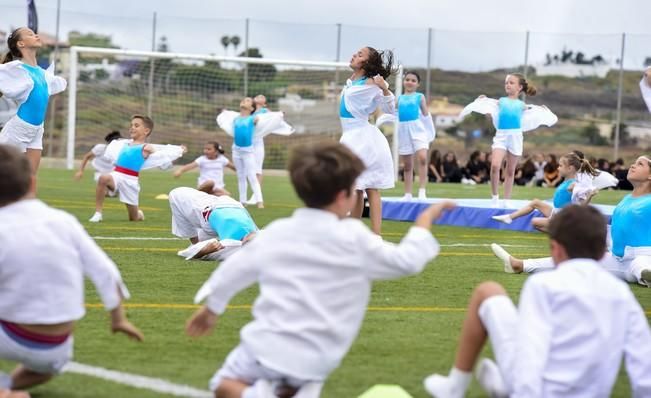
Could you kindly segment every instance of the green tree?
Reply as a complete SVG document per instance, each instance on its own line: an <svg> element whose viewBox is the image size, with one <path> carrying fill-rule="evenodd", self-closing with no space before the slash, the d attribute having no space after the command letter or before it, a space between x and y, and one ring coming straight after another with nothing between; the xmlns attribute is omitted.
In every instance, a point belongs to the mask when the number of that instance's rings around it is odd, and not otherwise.
<svg viewBox="0 0 651 398"><path fill-rule="evenodd" d="M275 66L267 64L249 64L248 67L249 73L249 77L251 81L270 81L274 79L276 75L277 71ZM250 48L239 54L239 56L243 57L258 58L263 58L262 54L258 48Z"/></svg>
<svg viewBox="0 0 651 398"><path fill-rule="evenodd" d="M71 46L84 46L88 47L111 48L119 48L118 46L112 43L112 39L110 36L93 33L84 34L77 31L71 31L68 36L68 40Z"/></svg>
<svg viewBox="0 0 651 398"><path fill-rule="evenodd" d="M607 139L601 135L599 130L595 123L591 122L590 124L584 127L581 131L581 135L588 140L588 144L592 145L603 146L608 144Z"/></svg>

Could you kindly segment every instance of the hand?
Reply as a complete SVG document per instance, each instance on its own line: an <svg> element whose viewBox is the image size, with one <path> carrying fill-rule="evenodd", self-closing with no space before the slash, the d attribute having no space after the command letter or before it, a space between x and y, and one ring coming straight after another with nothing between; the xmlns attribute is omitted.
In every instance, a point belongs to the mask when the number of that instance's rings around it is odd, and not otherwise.
<svg viewBox="0 0 651 398"><path fill-rule="evenodd" d="M77 171L74 175L74 179L76 180L80 180L83 176L83 172L84 171L81 170Z"/></svg>
<svg viewBox="0 0 651 398"><path fill-rule="evenodd" d="M378 74L373 77L373 81L377 86L383 90L383 91L388 90L388 85L384 78Z"/></svg>
<svg viewBox="0 0 651 398"><path fill-rule="evenodd" d="M111 329L112 332L115 333L119 332L127 335L128 337L137 341L144 341L144 336L141 331L125 318L118 321L112 322Z"/></svg>
<svg viewBox="0 0 651 398"><path fill-rule="evenodd" d="M224 249L224 247L221 243L221 242L215 239L213 239L210 243L206 244L193 258L198 259L203 257L204 256L218 251Z"/></svg>
<svg viewBox="0 0 651 398"><path fill-rule="evenodd" d="M441 215L443 211L452 209L457 205L452 201L447 200L439 203L434 204L429 207L419 215L414 225L421 227L429 229L433 222L437 220Z"/></svg>
<svg viewBox="0 0 651 398"><path fill-rule="evenodd" d="M484 94L480 95L477 97L479 99L486 98L486 95L482 95Z"/></svg>
<svg viewBox="0 0 651 398"><path fill-rule="evenodd" d="M202 308L195 312L191 318L187 321L186 326L186 334L191 337L198 337L206 335L210 333L216 324L218 317L217 315L210 311L207 307L203 306Z"/></svg>
<svg viewBox="0 0 651 398"><path fill-rule="evenodd" d="M179 170L176 170L173 174L173 175L175 178L179 178L182 174L182 172L179 168Z"/></svg>
<svg viewBox="0 0 651 398"><path fill-rule="evenodd" d="M187 153L187 147L184 145L180 145L183 154Z"/></svg>

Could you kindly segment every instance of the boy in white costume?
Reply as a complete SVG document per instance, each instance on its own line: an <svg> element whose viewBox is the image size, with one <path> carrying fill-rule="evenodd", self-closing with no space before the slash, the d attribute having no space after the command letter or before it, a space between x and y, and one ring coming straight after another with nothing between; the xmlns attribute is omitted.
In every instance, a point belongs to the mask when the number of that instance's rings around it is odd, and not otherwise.
<svg viewBox="0 0 651 398"><path fill-rule="evenodd" d="M110 173L114 167L112 160L104 156L108 145L113 141L122 137L119 131L113 131L106 135L104 139L106 143L99 143L93 146L83 157L79 170L75 173L74 178L79 181L83 176L84 170L88 162L90 162L95 170L94 175L94 181L97 183L101 175Z"/></svg>
<svg viewBox="0 0 651 398"><path fill-rule="evenodd" d="M471 297L467 315L463 325L454 366L448 376L432 375L424 380L426 390L434 397L463 397L471 379L471 372L489 336L497 363L487 359L481 361L476 372L478 381L491 397L609 397L623 358L632 388L632 397L651 397L651 330L643 310L627 285L611 275L598 264L606 249L606 223L601 213L591 206L569 205L552 218L549 227L550 251L557 269L529 277L521 291L518 309L514 306L503 287L495 282L484 282L477 287Z"/></svg>
<svg viewBox="0 0 651 398"><path fill-rule="evenodd" d="M114 140L107 146L104 156L115 164L113 171L100 177L97 182L96 191L96 203L95 212L89 221L94 223L103 221L103 205L106 196L114 196L119 195L119 200L126 205L129 221L144 221L144 213L138 208L140 191L139 174L141 170L156 167L165 169L172 166L172 162L182 156L186 151L186 146L166 145L156 145L145 142L154 129L154 121L146 115L133 115L131 119L130 134L131 140Z"/></svg>
<svg viewBox="0 0 651 398"><path fill-rule="evenodd" d="M111 314L111 331L124 333L137 340L142 340L142 333L128 321L121 303L129 295L116 266L88 235L76 219L65 212L51 208L35 198L35 181L27 158L16 149L6 145L0 145L0 248L0 358L20 363L9 377L0 372L0 389L27 388L46 382L59 373L72 356L74 323L84 316L84 276L90 278L106 308Z"/></svg>
<svg viewBox="0 0 651 398"><path fill-rule="evenodd" d="M169 200L172 213L172 234L182 238L188 238L193 245L177 254L188 259L223 260L229 256L256 235L258 229L248 212L241 203L227 196L216 196L188 187L178 187L169 192Z"/></svg>
<svg viewBox="0 0 651 398"><path fill-rule="evenodd" d="M450 202L433 205L421 214L414 225L399 244L386 242L371 232L361 221L346 217L356 202L355 181L364 169L362 161L343 145L334 142L296 148L289 164L289 171L294 188L307 207L297 209L290 218L278 220L266 227L265 231L245 248L223 262L198 292L195 301L206 303L187 323L186 330L190 336L202 336L210 332L229 301L237 292L259 282L260 294L253 307L254 320L242 329L240 345L232 351L209 384L217 398L276 396L268 390L273 388L303 392L305 388L314 388L308 396L316 397L321 384L339 364L352 344L360 328L369 298L372 281L396 278L417 273L438 254L439 245L428 229L444 210L455 206Z"/></svg>

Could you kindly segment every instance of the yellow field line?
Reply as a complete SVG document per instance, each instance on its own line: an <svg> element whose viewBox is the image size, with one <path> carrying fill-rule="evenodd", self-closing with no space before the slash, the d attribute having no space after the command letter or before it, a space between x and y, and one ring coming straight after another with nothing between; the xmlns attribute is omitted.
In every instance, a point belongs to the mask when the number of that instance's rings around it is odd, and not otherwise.
<svg viewBox="0 0 651 398"><path fill-rule="evenodd" d="M156 227L140 227L118 226L106 226L103 224L99 225L98 224L98 229L103 230L118 230L141 231L158 231L171 232L170 228Z"/></svg>
<svg viewBox="0 0 651 398"><path fill-rule="evenodd" d="M435 313L466 312L467 308L453 307L408 307L398 306L392 307L370 306L366 308L370 312L402 312L425 313ZM124 308L141 309L197 309L201 307L200 305L190 304L160 303L162 304L150 303L124 303ZM237 310L250 310L253 305L246 304L242 305L228 305L226 309ZM105 307L100 303L85 303L86 308L95 309L102 309ZM651 316L651 310L646 310L645 313L647 316Z"/></svg>
<svg viewBox="0 0 651 398"><path fill-rule="evenodd" d="M443 234L439 234L434 231L434 236L438 238L462 238L466 239L477 238L481 238L485 239L491 236L489 235L473 235L463 234L455 235ZM534 240L547 241L549 237L545 236L518 236L516 237L503 237L504 240L510 239L514 239L521 240L521 239ZM407 233L400 233L386 232L381 234L383 236L398 237L402 237Z"/></svg>

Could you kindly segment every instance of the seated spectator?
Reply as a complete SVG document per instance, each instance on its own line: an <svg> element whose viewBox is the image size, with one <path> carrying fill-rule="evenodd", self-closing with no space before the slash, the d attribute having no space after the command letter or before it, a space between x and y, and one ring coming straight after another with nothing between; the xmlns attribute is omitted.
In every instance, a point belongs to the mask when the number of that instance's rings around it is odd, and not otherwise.
<svg viewBox="0 0 651 398"><path fill-rule="evenodd" d="M600 170L609 172L611 171L611 167L610 164L608 160L603 158L601 158L597 160L597 169Z"/></svg>
<svg viewBox="0 0 651 398"><path fill-rule="evenodd" d="M563 178L560 175L558 171L558 162L556 156L552 154L548 154L548 161L544 168L542 186L545 187L555 188L561 183Z"/></svg>
<svg viewBox="0 0 651 398"><path fill-rule="evenodd" d="M618 158L612 168L611 172L619 181L615 189L624 190L633 190L633 186L627 179L628 172L628 168L624 166L624 162L622 158Z"/></svg>
<svg viewBox="0 0 651 398"><path fill-rule="evenodd" d="M544 157L543 153L536 153L533 157L533 164L535 168L535 172L534 176L532 180L532 186L540 186L544 179L544 168L547 163Z"/></svg>
<svg viewBox="0 0 651 398"><path fill-rule="evenodd" d="M456 155L452 152L447 152L442 163L442 174L443 182L460 183L462 178L462 171L457 162Z"/></svg>
<svg viewBox="0 0 651 398"><path fill-rule="evenodd" d="M536 167L531 157L526 157L524 163L519 164L517 168L514 180L515 184L520 185L528 185L534 179L536 172Z"/></svg>
<svg viewBox="0 0 651 398"><path fill-rule="evenodd" d="M442 168L441 155L439 150L433 150L430 156L428 167L428 178L429 182L442 182L443 178L441 174L442 172Z"/></svg>
<svg viewBox="0 0 651 398"><path fill-rule="evenodd" d="M489 179L489 167L486 163L486 156L483 152L476 150L471 154L469 159L464 170L464 178L462 178L462 183L475 184L479 184L486 183Z"/></svg>

